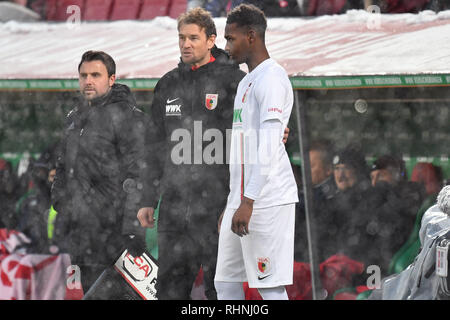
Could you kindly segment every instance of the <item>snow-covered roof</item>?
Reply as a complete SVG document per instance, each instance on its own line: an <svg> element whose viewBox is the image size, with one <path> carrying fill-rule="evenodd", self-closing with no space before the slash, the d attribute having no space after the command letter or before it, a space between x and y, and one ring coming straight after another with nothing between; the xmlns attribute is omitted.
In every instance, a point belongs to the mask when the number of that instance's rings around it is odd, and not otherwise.
<svg viewBox="0 0 450 320"><path fill-rule="evenodd" d="M300 77L397 74L402 75L439 74L450 74L450 11L444 11L437 14L431 11L425 11L418 14L372 14L362 10L350 10L346 14L311 18L268 18L267 45L271 56L285 67L290 77ZM92 49L105 51L111 54L117 63L117 74L119 79L157 79L176 66L179 60L178 38L175 20L168 17L160 17L149 21L132 21L65 23L23 23L12 21L0 24L0 79L77 79L77 66L83 52ZM223 36L226 18L215 18L218 34L217 45L222 48L226 45Z"/></svg>

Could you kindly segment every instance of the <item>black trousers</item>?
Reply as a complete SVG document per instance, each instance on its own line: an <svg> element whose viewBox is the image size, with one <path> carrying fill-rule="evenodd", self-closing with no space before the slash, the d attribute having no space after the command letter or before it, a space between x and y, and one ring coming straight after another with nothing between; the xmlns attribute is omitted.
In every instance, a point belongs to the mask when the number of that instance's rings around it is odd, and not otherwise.
<svg viewBox="0 0 450 320"><path fill-rule="evenodd" d="M218 299L214 287L214 279L217 255L218 234L215 232L202 233L202 230L188 229L176 231L158 231L158 278L156 286L157 294L159 300L185 300L190 299L191 291L196 277L201 267L203 268L205 293L206 297L210 300Z"/></svg>
<svg viewBox="0 0 450 320"><path fill-rule="evenodd" d="M84 294L86 294L103 272L108 266L109 265L83 265L81 264L77 266L79 266L81 274L81 283Z"/></svg>

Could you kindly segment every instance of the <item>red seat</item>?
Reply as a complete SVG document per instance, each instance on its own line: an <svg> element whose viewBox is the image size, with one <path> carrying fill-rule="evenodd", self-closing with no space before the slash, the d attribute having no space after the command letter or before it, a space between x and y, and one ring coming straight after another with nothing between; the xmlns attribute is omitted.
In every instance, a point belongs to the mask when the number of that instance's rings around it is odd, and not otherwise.
<svg viewBox="0 0 450 320"><path fill-rule="evenodd" d="M57 20L56 19L57 3L59 2L56 0L47 0L46 5L46 20L53 21Z"/></svg>
<svg viewBox="0 0 450 320"><path fill-rule="evenodd" d="M138 18L141 5L141 0L115 0L111 11L110 20L134 20Z"/></svg>
<svg viewBox="0 0 450 320"><path fill-rule="evenodd" d="M170 0L144 0L141 9L139 17L140 20L147 20L152 19L158 16L167 16L169 11L170 4Z"/></svg>
<svg viewBox="0 0 450 320"><path fill-rule="evenodd" d="M168 15L171 17L176 19L181 14L185 12L186 12L187 6L187 0L171 0L170 8L169 11Z"/></svg>
<svg viewBox="0 0 450 320"><path fill-rule="evenodd" d="M96 20L97 21L108 20L109 18L112 5L113 1L111 0L87 0L85 6L84 15L83 20L90 21Z"/></svg>
<svg viewBox="0 0 450 320"><path fill-rule="evenodd" d="M62 0L58 1L52 0L47 0L46 8L47 15L46 19L50 21L65 21L75 12L71 11L67 12L68 7L74 5L80 7L80 13L82 16L84 6L84 0ZM82 19L81 15L80 19Z"/></svg>
<svg viewBox="0 0 450 320"><path fill-rule="evenodd" d="M435 166L431 163L423 162L417 162L412 171L410 180L416 182L423 183L425 187L427 195L433 195L438 193L442 187L442 172L440 167Z"/></svg>

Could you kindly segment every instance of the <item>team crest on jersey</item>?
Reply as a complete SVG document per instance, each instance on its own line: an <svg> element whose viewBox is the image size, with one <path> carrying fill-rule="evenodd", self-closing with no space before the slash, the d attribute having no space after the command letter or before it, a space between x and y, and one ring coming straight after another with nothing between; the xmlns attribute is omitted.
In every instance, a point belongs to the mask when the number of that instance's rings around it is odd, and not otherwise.
<svg viewBox="0 0 450 320"><path fill-rule="evenodd" d="M269 274L271 268L270 259L267 257L263 257L261 258L257 258L257 266L258 274L261 275L265 275Z"/></svg>
<svg viewBox="0 0 450 320"><path fill-rule="evenodd" d="M218 101L218 94L206 94L205 101L205 107L209 110L213 110L217 107Z"/></svg>
<svg viewBox="0 0 450 320"><path fill-rule="evenodd" d="M245 103L247 99L247 94L252 84L253 83L249 83L249 84L244 94L242 99L242 103Z"/></svg>

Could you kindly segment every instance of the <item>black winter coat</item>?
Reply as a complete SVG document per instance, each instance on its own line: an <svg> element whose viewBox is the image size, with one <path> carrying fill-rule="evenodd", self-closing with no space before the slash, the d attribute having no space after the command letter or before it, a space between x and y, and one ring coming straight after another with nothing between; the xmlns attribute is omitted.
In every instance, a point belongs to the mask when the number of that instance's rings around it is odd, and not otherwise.
<svg viewBox="0 0 450 320"><path fill-rule="evenodd" d="M148 206L154 206L161 193L164 201L169 201L180 209L161 211L158 224L158 230L177 229L187 225L206 224L215 228L218 214L224 209L229 191L229 172L227 164L227 131L230 136L232 123L234 99L239 82L246 75L236 64L231 61L225 51L215 47L211 50L215 60L195 70L182 62L174 69L162 77L156 85L150 114L155 131L150 136L152 150L160 150L152 153L149 177L151 191L148 194ZM160 186L159 190L153 186Z"/></svg>
<svg viewBox="0 0 450 320"><path fill-rule="evenodd" d="M122 245L122 235L135 234L143 237L144 229L139 227L136 216L142 196L142 171L145 166L144 156L145 146L146 115L135 107L136 103L128 87L116 83L106 95L92 101L90 107L84 100L68 114L62 143L61 154L58 158L56 175L52 190L52 202L58 214L55 224L55 241L62 249L70 252L76 263L109 264L118 253Z"/></svg>
<svg viewBox="0 0 450 320"><path fill-rule="evenodd" d="M19 215L17 229L27 235L31 240L31 247L29 251L45 254L49 252L49 247L50 243L48 239L47 228L48 218L50 206L50 188L40 181L33 180L35 185L25 199L21 202L17 212Z"/></svg>

